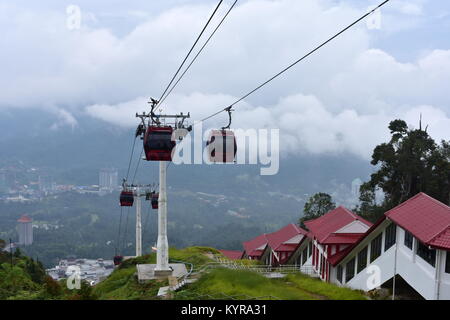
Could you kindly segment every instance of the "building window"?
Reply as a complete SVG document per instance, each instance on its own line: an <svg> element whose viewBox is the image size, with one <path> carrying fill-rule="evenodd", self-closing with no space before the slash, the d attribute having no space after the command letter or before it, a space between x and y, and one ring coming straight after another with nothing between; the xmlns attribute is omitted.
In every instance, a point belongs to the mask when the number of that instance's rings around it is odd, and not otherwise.
<svg viewBox="0 0 450 320"><path fill-rule="evenodd" d="M343 268L340 264L337 268L337 280L341 283L342 283L343 277Z"/></svg>
<svg viewBox="0 0 450 320"><path fill-rule="evenodd" d="M370 261L371 263L378 258L381 254L382 238L382 234L379 234L376 238L372 240L371 244Z"/></svg>
<svg viewBox="0 0 450 320"><path fill-rule="evenodd" d="M413 246L413 239L414 239L413 235L409 232L405 230L405 234L404 245L410 249L412 250Z"/></svg>
<svg viewBox="0 0 450 320"><path fill-rule="evenodd" d="M346 272L345 279L346 277L346 282L350 281L354 276L355 274L355 258L354 258L348 262L346 266Z"/></svg>
<svg viewBox="0 0 450 320"><path fill-rule="evenodd" d="M450 273L450 251L446 251L446 264L445 271L446 273Z"/></svg>
<svg viewBox="0 0 450 320"><path fill-rule="evenodd" d="M358 255L357 273L358 273L365 269L367 265L367 256L368 248L367 246L359 252Z"/></svg>
<svg viewBox="0 0 450 320"><path fill-rule="evenodd" d="M308 249L307 247L303 250L302 257L302 261L301 265L305 264L307 260L308 254Z"/></svg>
<svg viewBox="0 0 450 320"><path fill-rule="evenodd" d="M434 249L429 249L427 246L420 242L418 242L417 253L419 256L427 262L434 267L435 266L436 254L436 250Z"/></svg>
<svg viewBox="0 0 450 320"><path fill-rule="evenodd" d="M308 246L309 249L308 250L309 256L313 255L312 254L312 242L310 242Z"/></svg>
<svg viewBox="0 0 450 320"><path fill-rule="evenodd" d="M387 227L385 233L385 248L384 250L386 251L395 244L396 240L396 225L392 223L392 224Z"/></svg>

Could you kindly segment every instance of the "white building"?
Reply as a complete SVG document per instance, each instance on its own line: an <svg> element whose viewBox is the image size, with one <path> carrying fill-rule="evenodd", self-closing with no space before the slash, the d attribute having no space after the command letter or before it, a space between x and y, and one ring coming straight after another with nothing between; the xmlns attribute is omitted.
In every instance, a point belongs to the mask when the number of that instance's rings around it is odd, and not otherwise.
<svg viewBox="0 0 450 320"><path fill-rule="evenodd" d="M278 262L285 265L297 265L302 272L314 275L325 281L359 290L370 291L399 276L423 298L433 300L450 300L450 207L422 193L415 196L387 212L376 223L372 224L344 207L337 208L316 219L304 222L309 230L304 238L298 242L294 251L289 253L287 259ZM269 243L266 233L244 243L245 250L242 258L259 259L268 264L274 265L273 261L266 259L265 250ZM273 234L283 234L281 231Z"/></svg>
<svg viewBox="0 0 450 320"><path fill-rule="evenodd" d="M420 193L388 212L366 233L364 237L347 250L346 254L336 261L331 272L330 281L337 284L367 291L379 286L389 280L395 275L399 275L425 299L450 300L450 207L430 197L424 193Z"/></svg>
<svg viewBox="0 0 450 320"><path fill-rule="evenodd" d="M106 191L111 191L115 190L118 186L118 170L114 168L104 168L100 170L99 177L99 186L100 190Z"/></svg>
<svg viewBox="0 0 450 320"><path fill-rule="evenodd" d="M17 232L18 230L19 238L19 245L31 245L33 242L33 236L32 219L25 215L23 215L18 221Z"/></svg>

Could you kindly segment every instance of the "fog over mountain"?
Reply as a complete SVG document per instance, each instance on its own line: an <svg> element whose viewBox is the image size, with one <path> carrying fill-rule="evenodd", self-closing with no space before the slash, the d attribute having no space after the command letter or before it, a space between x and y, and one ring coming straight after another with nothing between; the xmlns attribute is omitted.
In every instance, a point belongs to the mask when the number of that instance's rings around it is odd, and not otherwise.
<svg viewBox="0 0 450 320"><path fill-rule="evenodd" d="M368 159L374 147L388 138L387 124L394 118L400 118L417 127L420 113L436 141L450 136L449 98L446 90L450 72L450 52L443 31L448 29L448 5L428 0L409 1L396 1L382 9L378 28L372 28L363 22L237 106L233 121L233 128L280 128L283 142L281 149L290 154L344 152ZM136 127L134 114L148 109L148 96L158 97L214 7L215 1L171 1L154 4L138 1L126 8L121 3L79 1L78 6L81 16L80 29L68 28L67 2L42 1L38 7L21 1L11 2L0 1L1 13L0 27L4 36L0 38L2 70L0 77L0 109L35 108L54 114L58 120L50 125L54 129L61 127L74 128L85 115L126 128ZM254 0L240 2L183 80L163 105L165 112L191 112L192 120L198 120L224 107L304 54L367 11L374 1ZM205 129L222 126L227 120L224 114L205 123ZM211 24L216 25L230 4L225 3Z"/></svg>

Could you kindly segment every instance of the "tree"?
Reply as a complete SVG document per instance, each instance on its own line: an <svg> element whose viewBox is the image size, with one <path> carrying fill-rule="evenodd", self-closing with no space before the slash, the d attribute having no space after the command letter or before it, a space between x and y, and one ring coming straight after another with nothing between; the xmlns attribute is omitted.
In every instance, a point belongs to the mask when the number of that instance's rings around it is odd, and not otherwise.
<svg viewBox="0 0 450 320"><path fill-rule="evenodd" d="M304 221L305 221L317 218L332 210L336 208L336 204L332 201L332 197L326 193L317 193L310 197L305 204L303 212L303 216L299 219L299 223L304 229Z"/></svg>
<svg viewBox="0 0 450 320"><path fill-rule="evenodd" d="M357 208L358 213L372 221L376 220L386 211L396 206L420 192L424 192L442 202L448 204L450 203L450 143L445 141L438 145L420 125L419 129L409 129L405 121L401 120L390 121L389 128L392 136L389 142L376 146L373 152L371 164L380 168L371 175L371 179L361 186L360 199L360 204ZM375 204L375 191L378 189L382 190L385 197L381 204Z"/></svg>
<svg viewBox="0 0 450 320"><path fill-rule="evenodd" d="M21 248L17 248L14 252L13 256L17 258L18 258L22 257L22 253L20 249ZM9 249L12 250L12 249L13 248Z"/></svg>
<svg viewBox="0 0 450 320"><path fill-rule="evenodd" d="M47 274L44 279L44 284L45 292L51 296L54 297L60 296L62 293L62 289L59 283L49 276Z"/></svg>

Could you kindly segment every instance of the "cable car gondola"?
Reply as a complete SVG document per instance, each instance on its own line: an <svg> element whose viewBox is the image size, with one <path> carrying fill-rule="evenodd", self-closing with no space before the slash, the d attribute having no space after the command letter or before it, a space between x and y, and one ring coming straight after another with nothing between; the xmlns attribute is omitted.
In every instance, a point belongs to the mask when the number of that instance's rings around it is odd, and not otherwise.
<svg viewBox="0 0 450 320"><path fill-rule="evenodd" d="M146 159L148 161L172 161L172 151L176 144L172 139L173 128L170 126L157 126L153 125L148 127L145 133L144 138L144 147Z"/></svg>
<svg viewBox="0 0 450 320"><path fill-rule="evenodd" d="M229 114L229 123L227 127L224 127L220 130L212 130L209 136L208 140L206 144L208 148L208 156L210 161L216 163L223 163L234 162L237 150L237 145L235 136L233 131L229 130L231 123L231 106L227 110Z"/></svg>
<svg viewBox="0 0 450 320"><path fill-rule="evenodd" d="M123 256L119 255L115 255L117 256L114 256L113 261L115 266L120 265L123 261Z"/></svg>
<svg viewBox="0 0 450 320"><path fill-rule="evenodd" d="M151 199L152 210L153 209L158 209L159 193L153 192Z"/></svg>
<svg viewBox="0 0 450 320"><path fill-rule="evenodd" d="M125 191L125 190L121 192L120 197L120 206L125 207L129 207L133 206L134 200L134 196L132 191Z"/></svg>

